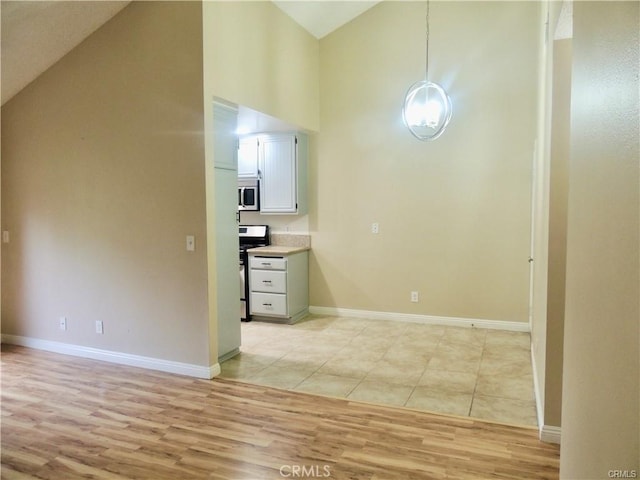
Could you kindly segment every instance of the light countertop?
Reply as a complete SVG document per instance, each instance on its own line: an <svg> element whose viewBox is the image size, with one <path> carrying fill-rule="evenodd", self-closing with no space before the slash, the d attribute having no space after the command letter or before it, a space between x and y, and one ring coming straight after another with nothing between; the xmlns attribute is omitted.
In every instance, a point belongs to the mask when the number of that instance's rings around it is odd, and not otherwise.
<svg viewBox="0 0 640 480"><path fill-rule="evenodd" d="M280 255L288 255L305 251L311 249L307 246L294 246L272 245L264 247L259 247L248 249L247 252L250 255L269 255L273 256Z"/></svg>

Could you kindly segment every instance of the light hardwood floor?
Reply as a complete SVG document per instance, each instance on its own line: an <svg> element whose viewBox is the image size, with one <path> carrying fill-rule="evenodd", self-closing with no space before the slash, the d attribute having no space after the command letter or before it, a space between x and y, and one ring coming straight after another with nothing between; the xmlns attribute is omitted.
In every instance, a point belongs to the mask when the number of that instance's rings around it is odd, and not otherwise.
<svg viewBox="0 0 640 480"><path fill-rule="evenodd" d="M49 479L97 478L102 479L224 479L233 480L309 478L392 480L397 479L558 479L559 446L538 442L536 429L515 427L471 419L361 403L346 399L330 398L219 379L209 381L4 345L1 358L1 439L2 455L1 478L6 479L42 478Z"/></svg>

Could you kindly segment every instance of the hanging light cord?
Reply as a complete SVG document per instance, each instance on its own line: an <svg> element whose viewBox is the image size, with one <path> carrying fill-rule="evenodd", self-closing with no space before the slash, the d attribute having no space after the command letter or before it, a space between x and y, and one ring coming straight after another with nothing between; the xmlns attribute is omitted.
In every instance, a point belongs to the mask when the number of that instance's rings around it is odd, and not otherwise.
<svg viewBox="0 0 640 480"><path fill-rule="evenodd" d="M434 140L441 136L449 123L452 114L451 101L446 91L438 84L430 81L428 76L429 58L430 12L430 1L426 0L425 69L425 79L415 82L406 93L402 113L404 122L413 136L422 141L429 141Z"/></svg>
<svg viewBox="0 0 640 480"><path fill-rule="evenodd" d="M426 17L426 37L425 60L425 81L428 81L429 54L429 0L427 0Z"/></svg>

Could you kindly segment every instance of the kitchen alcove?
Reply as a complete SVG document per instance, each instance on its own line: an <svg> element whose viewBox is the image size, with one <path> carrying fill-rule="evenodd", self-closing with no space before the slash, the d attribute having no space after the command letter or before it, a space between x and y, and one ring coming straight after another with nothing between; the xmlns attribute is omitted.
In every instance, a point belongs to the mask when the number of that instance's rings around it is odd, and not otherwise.
<svg viewBox="0 0 640 480"><path fill-rule="evenodd" d="M208 244L210 277L213 290L209 292L211 298L210 309L215 312L215 329L217 333L217 361L221 362L238 354L241 343L241 328L238 301L240 297L237 268L238 240L238 225L267 224L275 231L287 232L291 231L308 233L308 222L306 213L297 208L284 214L263 215L259 212L237 211L238 159L239 139L249 134L269 132L269 138L279 138L284 136L283 132L300 132L299 128L263 113L219 99L213 103L213 169L208 169L207 180L214 187L207 192L213 191L213 202L207 201L208 214L209 234ZM306 187L306 154L303 168L295 171L302 175L296 179ZM299 137L306 152L307 146L306 135L301 133L291 138Z"/></svg>

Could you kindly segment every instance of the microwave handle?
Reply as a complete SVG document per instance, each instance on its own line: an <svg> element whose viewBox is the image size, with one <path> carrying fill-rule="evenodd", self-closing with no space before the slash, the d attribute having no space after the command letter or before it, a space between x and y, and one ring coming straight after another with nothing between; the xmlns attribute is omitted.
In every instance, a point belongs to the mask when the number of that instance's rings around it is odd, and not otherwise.
<svg viewBox="0 0 640 480"><path fill-rule="evenodd" d="M244 200L245 196L244 195L245 191L245 187L242 187L240 190L240 197L239 202L240 206L245 207Z"/></svg>

